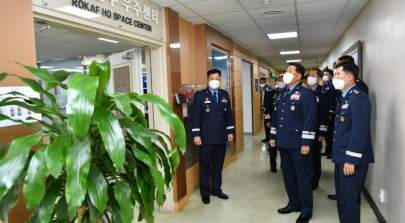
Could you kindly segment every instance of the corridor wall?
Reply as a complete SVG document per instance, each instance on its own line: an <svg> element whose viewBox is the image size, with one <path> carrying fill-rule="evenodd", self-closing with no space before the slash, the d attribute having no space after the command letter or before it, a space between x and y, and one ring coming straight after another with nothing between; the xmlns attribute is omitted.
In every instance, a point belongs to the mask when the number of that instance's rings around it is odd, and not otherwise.
<svg viewBox="0 0 405 223"><path fill-rule="evenodd" d="M394 223L404 222L405 216L405 174L405 136L405 124L403 91L405 82L405 77L403 73L405 61L404 53L405 49L404 39L405 35L405 0L370 0L351 26L345 33L324 62L323 66L331 66L334 60L338 57L357 40L363 41L363 71L364 81L368 84L370 91L370 98L373 104L372 123L372 137L376 159L369 172L366 187L387 222ZM385 198L380 199L380 195L385 192Z"/></svg>

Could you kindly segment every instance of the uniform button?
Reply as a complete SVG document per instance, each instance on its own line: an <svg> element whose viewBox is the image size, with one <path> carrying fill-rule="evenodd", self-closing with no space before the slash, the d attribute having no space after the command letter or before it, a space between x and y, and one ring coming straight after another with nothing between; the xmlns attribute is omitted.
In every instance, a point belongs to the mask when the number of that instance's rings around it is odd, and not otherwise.
<svg viewBox="0 0 405 223"><path fill-rule="evenodd" d="M281 117L281 121L282 120L285 118Z"/></svg>
<svg viewBox="0 0 405 223"><path fill-rule="evenodd" d="M280 128L284 127L282 126L284 125L280 125Z"/></svg>

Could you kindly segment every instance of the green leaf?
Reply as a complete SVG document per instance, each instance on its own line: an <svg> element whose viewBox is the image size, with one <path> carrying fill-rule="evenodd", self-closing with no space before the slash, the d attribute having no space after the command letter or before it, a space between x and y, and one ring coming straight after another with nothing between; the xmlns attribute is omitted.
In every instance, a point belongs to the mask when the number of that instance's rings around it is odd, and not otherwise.
<svg viewBox="0 0 405 223"><path fill-rule="evenodd" d="M66 161L66 157L67 149L70 148L71 142L69 137L67 136L59 136L53 139L53 141L48 147L45 154L46 166L50 173L54 178L58 177Z"/></svg>
<svg viewBox="0 0 405 223"><path fill-rule="evenodd" d="M33 218L32 216L33 222L34 223L40 222L43 223L49 223L53 214L57 199L59 196L63 185L61 180L53 180L49 185L46 192L45 196L41 203L39 207L34 213Z"/></svg>
<svg viewBox="0 0 405 223"><path fill-rule="evenodd" d="M99 77L99 85L97 91L96 105L100 105L103 97L106 93L107 95L109 81L110 79L110 67L109 63L104 63L98 64L97 62L93 61L89 67L89 75L91 76L95 76Z"/></svg>
<svg viewBox="0 0 405 223"><path fill-rule="evenodd" d="M115 186L114 187L114 196L118 203L120 208L119 211L121 219L123 223L131 223L134 217L134 213L133 206L129 198L131 197L131 191L130 187L127 183L120 181L122 182L117 182Z"/></svg>
<svg viewBox="0 0 405 223"><path fill-rule="evenodd" d="M53 71L52 75L56 80L57 78L57 81L61 83L65 81L71 73L68 72L64 70L59 70L54 72Z"/></svg>
<svg viewBox="0 0 405 223"><path fill-rule="evenodd" d="M3 72L1 73L0 74L0 81L4 80L7 76L7 73Z"/></svg>
<svg viewBox="0 0 405 223"><path fill-rule="evenodd" d="M130 97L126 94L116 94L112 96L117 107L125 116L130 117L132 113L131 102L131 101Z"/></svg>
<svg viewBox="0 0 405 223"><path fill-rule="evenodd" d="M43 81L48 82L54 83L58 83L58 81L55 77L51 75L47 69L37 68L20 64L21 65L34 75L36 77Z"/></svg>
<svg viewBox="0 0 405 223"><path fill-rule="evenodd" d="M28 209L32 209L38 206L42 200L45 194L45 183L47 171L45 161L44 155L46 147L42 147L41 149L35 152L31 160L25 177L23 191L24 197L26 201Z"/></svg>
<svg viewBox="0 0 405 223"><path fill-rule="evenodd" d="M125 142L124 135L119 122L112 112L103 107L98 107L95 113L94 118L99 130L101 136L104 143L105 148L118 171L122 171L125 160Z"/></svg>
<svg viewBox="0 0 405 223"><path fill-rule="evenodd" d="M184 153L186 149L186 132L183 123L179 117L174 113L171 107L168 103L158 96L150 94L146 94L139 97L142 99L151 102L154 104L158 105L160 113L169 125L170 127L173 131L176 137L176 144L178 145L181 152Z"/></svg>
<svg viewBox="0 0 405 223"><path fill-rule="evenodd" d="M0 220L4 222L4 223L8 223L8 214L11 209L15 206L18 198L18 185L15 185L12 189L8 191L8 192L0 201Z"/></svg>
<svg viewBox="0 0 405 223"><path fill-rule="evenodd" d="M66 165L67 174L65 194L67 203L69 208L69 216L73 217L76 211L76 209L80 207L85 198L85 195L87 191L87 182L90 166L91 154L90 143L88 138L84 138L82 141L76 142L73 145L67 152Z"/></svg>
<svg viewBox="0 0 405 223"><path fill-rule="evenodd" d="M5 157L0 161L0 200L15 183L19 177L25 166L29 153L29 152L34 145L38 144L41 139L41 133L35 133L35 134L15 139L11 144L9 151Z"/></svg>
<svg viewBox="0 0 405 223"><path fill-rule="evenodd" d="M155 168L154 167L156 166L156 162L149 154L144 152L137 147L135 143L132 150L136 158L149 167Z"/></svg>
<svg viewBox="0 0 405 223"><path fill-rule="evenodd" d="M151 155L154 155L152 138L149 129L144 127L140 124L132 121L128 119L123 119L122 118L121 123L126 129L131 137L145 148L146 148Z"/></svg>
<svg viewBox="0 0 405 223"><path fill-rule="evenodd" d="M90 126L91 120L93 114L95 103L96 92L99 84L98 77L90 76L86 76L78 73L74 73L72 79L69 84L69 87L67 93L67 105L66 110L68 118L68 126L72 132L77 138L81 138L85 137L88 132Z"/></svg>
<svg viewBox="0 0 405 223"><path fill-rule="evenodd" d="M108 194L108 186L106 181L103 175L96 165L92 165L90 169L90 172L88 178L88 193L91 201L93 205L97 208L100 213L104 213L107 203L109 199Z"/></svg>

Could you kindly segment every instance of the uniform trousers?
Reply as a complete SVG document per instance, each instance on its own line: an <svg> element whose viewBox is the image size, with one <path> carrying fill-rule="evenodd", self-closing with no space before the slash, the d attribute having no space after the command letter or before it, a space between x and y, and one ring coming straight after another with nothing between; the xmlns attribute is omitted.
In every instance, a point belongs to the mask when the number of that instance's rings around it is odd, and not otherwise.
<svg viewBox="0 0 405 223"><path fill-rule="evenodd" d="M350 176L345 176L343 172L343 164L335 164L335 184L337 200L337 206L339 217L341 223L360 223L360 195L364 185L368 170L368 166L356 166L354 175Z"/></svg>
<svg viewBox="0 0 405 223"><path fill-rule="evenodd" d="M300 149L279 148L281 159L281 167L282 169L285 187L289 199L289 203L288 205L297 210L301 210L301 214L312 217L313 205L312 185L313 165L313 156L311 152L307 155L301 155Z"/></svg>
<svg viewBox="0 0 405 223"><path fill-rule="evenodd" d="M211 193L216 194L222 192L221 188L222 184L222 173L226 152L226 144L214 144L212 145L204 145L200 146L199 151L199 160L200 182L200 192L202 197L208 197Z"/></svg>

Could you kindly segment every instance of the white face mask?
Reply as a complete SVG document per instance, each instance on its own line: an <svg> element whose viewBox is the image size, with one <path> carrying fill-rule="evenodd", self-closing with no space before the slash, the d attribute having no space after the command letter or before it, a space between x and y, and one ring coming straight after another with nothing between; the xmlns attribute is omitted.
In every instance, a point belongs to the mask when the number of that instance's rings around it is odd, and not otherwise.
<svg viewBox="0 0 405 223"><path fill-rule="evenodd" d="M325 83L326 82L330 81L330 77L328 76L323 76L322 79Z"/></svg>
<svg viewBox="0 0 405 223"><path fill-rule="evenodd" d="M276 86L276 88L282 89L286 87L286 84L283 82L278 82Z"/></svg>
<svg viewBox="0 0 405 223"><path fill-rule="evenodd" d="M335 89L337 90L341 90L343 89L345 85L345 81L342 79L338 79L334 78L332 81L332 83Z"/></svg>
<svg viewBox="0 0 405 223"><path fill-rule="evenodd" d="M284 74L283 77L283 82L286 84L290 84L292 81L294 77L295 76L291 73L288 72Z"/></svg>
<svg viewBox="0 0 405 223"><path fill-rule="evenodd" d="M316 77L309 76L307 79L307 81L308 85L312 86L316 84L317 84L318 80Z"/></svg>
<svg viewBox="0 0 405 223"><path fill-rule="evenodd" d="M265 87L265 84L260 84L260 87L263 88Z"/></svg>
<svg viewBox="0 0 405 223"><path fill-rule="evenodd" d="M208 83L209 88L213 89L214 90L218 89L220 86L220 81L218 80L210 80Z"/></svg>

